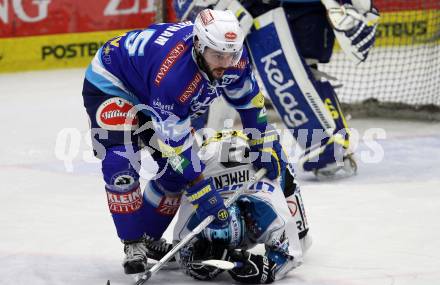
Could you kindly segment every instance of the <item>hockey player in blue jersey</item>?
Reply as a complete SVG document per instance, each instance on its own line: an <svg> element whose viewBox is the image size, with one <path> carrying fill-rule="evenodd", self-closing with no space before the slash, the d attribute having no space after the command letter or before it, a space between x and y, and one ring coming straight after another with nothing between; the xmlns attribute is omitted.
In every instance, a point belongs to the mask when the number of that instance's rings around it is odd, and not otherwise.
<svg viewBox="0 0 440 285"><path fill-rule="evenodd" d="M358 64L366 60L370 50L375 41L375 32L379 16L371 0L194 0L174 0L176 15L181 19L191 19L198 10L208 7L233 10L247 34L246 42L251 55L254 66L260 77L274 108L299 145L304 151L298 162L305 171L311 171L319 177L344 177L356 173L357 167L350 145L350 133L333 86L328 81L333 78L318 69L318 64L329 63L336 38L348 57ZM217 113L215 122L220 122L218 127L223 127L223 120L219 120ZM226 109L215 107L220 113L227 114Z"/></svg>
<svg viewBox="0 0 440 285"><path fill-rule="evenodd" d="M200 220L210 215L216 216L211 228L221 228L227 226L229 217L222 198L212 186L212 179L203 177L204 163L197 158L197 146L192 133L191 119L203 113L215 97L222 96L240 113L243 126L248 136L251 149L255 154L262 154L253 163L256 168L266 168L268 179L275 179L282 173L284 164L277 134L268 127L264 106L264 98L259 89L251 70L247 53L243 48L244 35L235 16L229 11L215 11L206 9L199 14L194 22L153 24L144 30L133 30L109 40L97 53L86 72L83 88L84 105L90 118L94 154L102 160L102 170L109 208L119 237L123 242L126 256L123 262L124 271L128 274L143 272L147 265L147 258L160 259L170 246L160 238L178 209L181 195L185 195L194 206ZM141 156L139 150L146 145L159 168L158 174L149 180L143 192L140 187Z"/></svg>

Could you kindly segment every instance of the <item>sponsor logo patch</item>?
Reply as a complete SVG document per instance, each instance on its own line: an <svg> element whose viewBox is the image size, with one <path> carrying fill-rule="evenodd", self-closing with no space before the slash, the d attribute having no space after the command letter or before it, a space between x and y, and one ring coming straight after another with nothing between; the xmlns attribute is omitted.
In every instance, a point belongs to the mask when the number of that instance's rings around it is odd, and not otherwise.
<svg viewBox="0 0 440 285"><path fill-rule="evenodd" d="M292 216L295 216L297 212L298 208L297 204L293 201L287 201L288 207L290 212Z"/></svg>
<svg viewBox="0 0 440 285"><path fill-rule="evenodd" d="M188 48L189 47L184 44L184 42L179 42L168 54L166 58L164 60L159 68L159 70L155 77L155 81L154 81L156 86L159 86L162 80L167 74L171 68L175 63L183 54Z"/></svg>
<svg viewBox="0 0 440 285"><path fill-rule="evenodd" d="M136 181L133 173L127 172L123 172L119 173L113 177L112 178L112 183L113 185L122 189L127 189L128 187L129 186L135 183Z"/></svg>
<svg viewBox="0 0 440 285"><path fill-rule="evenodd" d="M228 41L233 41L237 38L237 34L233 32L228 32L224 34L224 36L227 42Z"/></svg>
<svg viewBox="0 0 440 285"><path fill-rule="evenodd" d="M237 64L232 67L234 69L244 70L245 69L247 64L248 64L248 61L245 59L241 59Z"/></svg>
<svg viewBox="0 0 440 285"><path fill-rule="evenodd" d="M178 99L179 99L179 102L183 103L187 102L189 98L190 98L195 94L197 89L198 89L199 85L202 80L202 77L200 73L197 73L189 84L185 89Z"/></svg>
<svg viewBox="0 0 440 285"><path fill-rule="evenodd" d="M174 170L182 174L183 174L185 169L190 163L184 156L176 155L174 155L169 157L168 161Z"/></svg>
<svg viewBox="0 0 440 285"><path fill-rule="evenodd" d="M263 108L264 106L264 101L265 101L263 93L260 91L251 101L253 106L257 108Z"/></svg>
<svg viewBox="0 0 440 285"><path fill-rule="evenodd" d="M170 216L174 216L176 213L180 205L180 197L182 196L178 195L180 196L163 196L157 208L157 212L161 214L161 215Z"/></svg>
<svg viewBox="0 0 440 285"><path fill-rule="evenodd" d="M138 124L138 119L134 110L132 110L133 104L122 98L116 97L115 98L111 98L102 103L99 107L96 114L96 119L97 123L101 128L109 130L126 130L135 129Z"/></svg>
<svg viewBox="0 0 440 285"><path fill-rule="evenodd" d="M229 213L224 209L223 209L219 211L217 215L217 218L222 221L224 221L228 219L229 215Z"/></svg>
<svg viewBox="0 0 440 285"><path fill-rule="evenodd" d="M296 84L291 72L288 74L284 73L280 66L286 64L277 62L277 58L281 62L285 62L286 60L282 50L279 49L269 54L264 56L260 60L264 67L264 71L261 73L264 81L271 86L274 94L271 98L275 97L279 101L274 104L280 104L284 113L282 114L282 118L286 125L291 128L297 128L309 121L305 112L301 110L300 106L292 92L292 87ZM307 97L307 92L304 96Z"/></svg>
<svg viewBox="0 0 440 285"><path fill-rule="evenodd" d="M129 214L135 212L141 208L143 202L140 187L137 188L129 192L120 193L107 191L108 205L111 213L122 214Z"/></svg>

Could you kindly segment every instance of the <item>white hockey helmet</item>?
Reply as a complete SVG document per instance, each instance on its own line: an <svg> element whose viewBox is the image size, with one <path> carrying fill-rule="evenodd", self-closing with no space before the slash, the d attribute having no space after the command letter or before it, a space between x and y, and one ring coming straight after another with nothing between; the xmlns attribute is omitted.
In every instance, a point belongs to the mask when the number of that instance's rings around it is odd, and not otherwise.
<svg viewBox="0 0 440 285"><path fill-rule="evenodd" d="M194 27L193 36L197 38L198 41L195 47L200 54L204 52L206 47L208 47L219 52L234 54L233 61L233 65L237 64L242 55L244 38L245 38L244 34L237 19L231 10L224 11L207 9L203 9L197 16L194 23Z"/></svg>

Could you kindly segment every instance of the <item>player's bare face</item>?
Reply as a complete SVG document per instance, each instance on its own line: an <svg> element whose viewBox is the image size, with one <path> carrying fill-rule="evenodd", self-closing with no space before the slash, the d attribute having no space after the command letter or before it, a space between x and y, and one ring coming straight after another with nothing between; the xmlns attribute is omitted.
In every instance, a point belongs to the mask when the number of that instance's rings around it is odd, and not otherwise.
<svg viewBox="0 0 440 285"><path fill-rule="evenodd" d="M236 53L226 53L217 51L210 48L206 48L203 54L203 56L213 77L216 79L220 79L223 75L226 69L232 67Z"/></svg>

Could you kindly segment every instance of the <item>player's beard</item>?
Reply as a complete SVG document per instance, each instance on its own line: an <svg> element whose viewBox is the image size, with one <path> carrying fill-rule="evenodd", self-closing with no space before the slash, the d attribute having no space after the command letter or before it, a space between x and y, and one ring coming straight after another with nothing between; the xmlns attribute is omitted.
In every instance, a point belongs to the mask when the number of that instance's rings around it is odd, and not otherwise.
<svg viewBox="0 0 440 285"><path fill-rule="evenodd" d="M217 78L217 80L223 77L223 75L226 70L225 68L219 67L220 68L215 68L211 70L211 73L216 80Z"/></svg>

